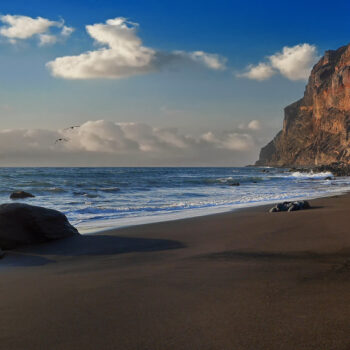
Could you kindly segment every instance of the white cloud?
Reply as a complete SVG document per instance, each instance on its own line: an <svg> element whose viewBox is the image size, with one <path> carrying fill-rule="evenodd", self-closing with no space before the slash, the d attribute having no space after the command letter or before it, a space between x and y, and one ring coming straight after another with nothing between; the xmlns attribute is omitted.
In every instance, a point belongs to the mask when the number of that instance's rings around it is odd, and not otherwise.
<svg viewBox="0 0 350 350"><path fill-rule="evenodd" d="M261 63L255 66L251 65L247 66L247 71L243 73L237 74L237 76L260 81L268 79L275 74L278 73L290 80L294 81L301 80L307 80L313 66L319 58L316 46L305 43L290 47L287 46L283 47L282 51L267 57L269 62Z"/></svg>
<svg viewBox="0 0 350 350"><path fill-rule="evenodd" d="M65 26L63 21L53 21L40 17L35 18L19 15L0 15L0 20L4 25L0 29L0 35L8 38L10 43L15 44L20 40L24 40L36 37L39 41L39 45L46 45L56 43L60 37L68 37L73 32L73 28ZM51 28L60 28L61 32L57 34L51 34L50 32Z"/></svg>
<svg viewBox="0 0 350 350"><path fill-rule="evenodd" d="M114 153L122 153L135 152L146 153L150 152L157 153L162 153L170 149L185 149L197 141L193 138L187 138L178 134L177 129L167 128L155 128L143 123L118 123L101 120L97 121L90 121L85 123L79 128L67 132L63 132L62 137L68 137L70 141L64 145L68 149L93 152Z"/></svg>
<svg viewBox="0 0 350 350"><path fill-rule="evenodd" d="M163 52L144 46L141 40L137 35L136 30L139 24L133 23L122 17L107 20L106 23L100 23L86 26L87 32L90 36L100 48L92 51L88 51L76 56L70 56L58 57L53 61L46 63L53 76L68 79L85 79L104 78L115 79L153 72L158 70L174 61L188 60L199 63L211 69L217 70L225 68L225 59L216 54L210 54L200 51L186 53L182 51L167 52Z"/></svg>
<svg viewBox="0 0 350 350"><path fill-rule="evenodd" d="M318 59L317 50L314 45L305 44L301 44L293 47L284 47L282 51L271 56L269 58L272 66L279 71L282 75L291 80L304 80L308 79L311 70L313 65Z"/></svg>
<svg viewBox="0 0 350 350"><path fill-rule="evenodd" d="M57 37L55 35L45 34L40 34L39 37L39 45L41 46L53 44L57 42Z"/></svg>
<svg viewBox="0 0 350 350"><path fill-rule="evenodd" d="M13 39L27 39L37 34L41 34L48 31L49 28L53 26L58 26L61 24L59 22L51 21L47 19L41 17L33 18L27 16L13 15L5 15L0 17L0 21L7 25L0 28L0 34L8 38Z"/></svg>
<svg viewBox="0 0 350 350"><path fill-rule="evenodd" d="M118 18L113 20L109 20L104 24L86 25L87 32L98 44L107 46L94 51L89 51L77 56L70 56L60 57L46 64L54 76L69 79L113 78L120 78L128 76L150 72L153 68L153 62L156 54L154 50L144 47L140 39L136 35L135 30L136 26L128 22L123 18Z"/></svg>
<svg viewBox="0 0 350 350"><path fill-rule="evenodd" d="M242 131L247 131L245 132L254 131L258 131L262 129L263 128L263 124L258 120L252 120L248 122L249 123L243 122L238 125L238 129Z"/></svg>
<svg viewBox="0 0 350 350"><path fill-rule="evenodd" d="M19 153L32 153L41 152L46 149L47 151L54 150L54 144L52 140L59 136L59 132L47 130L25 129L6 129L4 130L0 130L0 156L9 155L14 155L18 152Z"/></svg>
<svg viewBox="0 0 350 350"><path fill-rule="evenodd" d="M227 59L217 54L212 54L201 51L188 52L182 51L176 51L172 53L175 55L179 55L184 57L188 57L191 60L195 62L201 63L202 65L206 66L211 69L216 70L224 70L226 69L226 65Z"/></svg>
<svg viewBox="0 0 350 350"><path fill-rule="evenodd" d="M221 149L225 149L235 151L248 151L254 147L254 141L252 136L244 133L242 134L234 132L235 133L227 133L220 136L216 135L212 132L209 132L203 135L202 134L202 139L217 148Z"/></svg>
<svg viewBox="0 0 350 350"><path fill-rule="evenodd" d="M241 162L253 161L257 155L261 143L256 137L255 133L250 133L246 130L240 131L236 129L218 132L209 131L201 135L194 136L181 133L175 128L158 128L142 123L120 123L102 120L86 122L79 127L71 129L57 130L18 129L0 130L0 157L2 164L11 165L35 164L66 165L72 164L95 165L170 165L220 164L224 165L225 161L234 162Z"/></svg>
<svg viewBox="0 0 350 350"><path fill-rule="evenodd" d="M271 66L265 63L260 63L256 66L250 65L247 67L247 71L243 73L237 75L238 77L242 77L254 80L262 81L268 79L273 76L276 72Z"/></svg>
<svg viewBox="0 0 350 350"><path fill-rule="evenodd" d="M72 27L70 27L63 25L62 29L61 34L63 37L68 37L73 33L75 29Z"/></svg>
<svg viewBox="0 0 350 350"><path fill-rule="evenodd" d="M256 120L253 120L249 122L248 125L248 129L255 130L260 130L262 126L261 125L260 121Z"/></svg>

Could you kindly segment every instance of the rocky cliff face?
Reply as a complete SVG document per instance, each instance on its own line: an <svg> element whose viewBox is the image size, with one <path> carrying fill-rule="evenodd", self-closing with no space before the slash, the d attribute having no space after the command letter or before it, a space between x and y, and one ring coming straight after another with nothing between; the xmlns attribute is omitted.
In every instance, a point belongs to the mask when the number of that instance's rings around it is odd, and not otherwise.
<svg viewBox="0 0 350 350"><path fill-rule="evenodd" d="M328 51L313 68L303 98L285 108L285 115L283 128L272 141L261 150L259 159L255 165L282 166L311 166L329 164L336 162L343 162L350 165L350 44L333 51Z"/></svg>

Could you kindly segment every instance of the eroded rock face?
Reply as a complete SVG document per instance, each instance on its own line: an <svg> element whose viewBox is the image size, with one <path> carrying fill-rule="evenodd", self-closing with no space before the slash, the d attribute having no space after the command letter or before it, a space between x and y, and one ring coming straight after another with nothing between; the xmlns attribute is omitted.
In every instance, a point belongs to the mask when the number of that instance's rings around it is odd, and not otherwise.
<svg viewBox="0 0 350 350"><path fill-rule="evenodd" d="M350 163L350 44L337 50L328 51L313 68L303 98L285 108L285 117L282 131L266 146L262 148L256 165L283 166L308 166L323 165L337 162Z"/></svg>
<svg viewBox="0 0 350 350"><path fill-rule="evenodd" d="M35 244L67 237L79 234L77 230L69 223L65 215L58 211L41 207L28 205L21 203L0 204L0 249L10 249L22 245Z"/></svg>

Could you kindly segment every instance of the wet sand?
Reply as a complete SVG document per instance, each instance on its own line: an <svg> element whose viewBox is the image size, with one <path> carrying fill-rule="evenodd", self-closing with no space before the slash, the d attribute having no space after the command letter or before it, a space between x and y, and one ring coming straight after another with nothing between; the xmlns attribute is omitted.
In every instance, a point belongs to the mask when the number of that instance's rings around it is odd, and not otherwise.
<svg viewBox="0 0 350 350"><path fill-rule="evenodd" d="M150 349L257 350L261 349L322 350L350 349L350 195L312 200L313 209L289 213L267 213L267 207L259 207L228 213L162 223L130 227L9 252L0 262L0 349L15 349Z"/></svg>

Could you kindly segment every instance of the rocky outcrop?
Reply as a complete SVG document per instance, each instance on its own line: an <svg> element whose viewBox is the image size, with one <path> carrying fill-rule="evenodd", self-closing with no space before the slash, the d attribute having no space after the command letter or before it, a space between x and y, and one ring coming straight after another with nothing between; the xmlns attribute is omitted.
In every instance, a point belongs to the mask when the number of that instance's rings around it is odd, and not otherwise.
<svg viewBox="0 0 350 350"><path fill-rule="evenodd" d="M58 211L41 207L28 205L21 203L13 203L9 204L4 204L0 205L0 249L11 249L21 245L40 243L67 237L79 234L77 230L69 223L65 215Z"/></svg>
<svg viewBox="0 0 350 350"><path fill-rule="evenodd" d="M285 114L283 128L271 142L261 150L259 159L255 165L282 166L315 166L337 163L350 164L350 44L336 50L328 51L313 68L303 98L285 108Z"/></svg>
<svg viewBox="0 0 350 350"><path fill-rule="evenodd" d="M270 213L277 212L289 212L307 209L310 209L311 207L308 201L302 200L304 201L285 202L276 204L276 205L269 210Z"/></svg>
<svg viewBox="0 0 350 350"><path fill-rule="evenodd" d="M342 162L337 162L328 164L309 167L291 167L288 172L294 172L296 171L301 172L308 173L311 171L320 173L321 172L329 172L333 174L333 176L338 177L350 176L350 164L349 164ZM326 176L325 179L328 180L334 179L330 176Z"/></svg>
<svg viewBox="0 0 350 350"><path fill-rule="evenodd" d="M14 191L16 192L12 192L10 196L10 199L20 199L31 198L35 197L34 195L28 192L22 191Z"/></svg>

